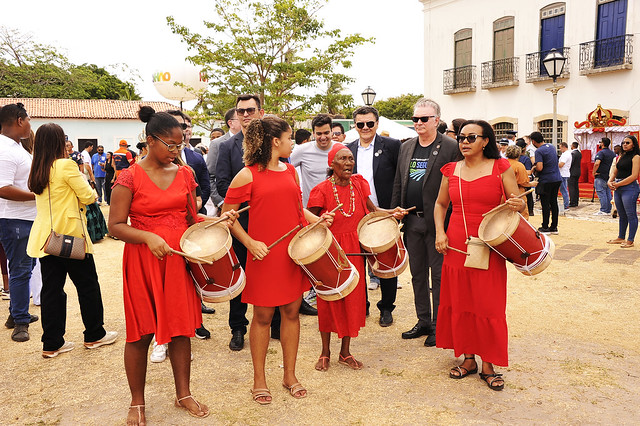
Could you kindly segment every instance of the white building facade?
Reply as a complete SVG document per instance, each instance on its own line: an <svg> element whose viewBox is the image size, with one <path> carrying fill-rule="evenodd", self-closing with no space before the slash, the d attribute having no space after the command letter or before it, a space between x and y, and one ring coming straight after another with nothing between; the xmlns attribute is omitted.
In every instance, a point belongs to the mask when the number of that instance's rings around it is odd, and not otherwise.
<svg viewBox="0 0 640 426"><path fill-rule="evenodd" d="M425 95L437 101L442 106L442 117L446 122L455 118L482 119L492 123L499 138L508 130L517 130L519 137L540 130L551 142L553 109L552 94L546 90L553 82L546 74L542 60L553 47L564 53L568 60L558 83L566 87L558 92L558 140L570 143L576 139L574 123L586 120L587 115L599 105L612 112L614 118L625 118L628 124L640 124L640 70L632 66L640 50L633 47L640 42L634 32L640 30L640 6L638 0L568 0L564 2L497 0L419 0L424 5L425 53L424 79Z"/></svg>

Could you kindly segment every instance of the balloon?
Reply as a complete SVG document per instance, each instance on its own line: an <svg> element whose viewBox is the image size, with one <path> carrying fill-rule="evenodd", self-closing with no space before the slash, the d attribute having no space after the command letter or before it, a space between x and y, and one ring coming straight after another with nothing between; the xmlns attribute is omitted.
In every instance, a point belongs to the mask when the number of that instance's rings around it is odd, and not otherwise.
<svg viewBox="0 0 640 426"><path fill-rule="evenodd" d="M175 67L168 67L162 70L155 72L152 77L154 86L159 93L165 98L178 101L186 101L196 99L198 92L206 90L208 83L205 74L195 67L186 65ZM181 85L175 85L176 82Z"/></svg>

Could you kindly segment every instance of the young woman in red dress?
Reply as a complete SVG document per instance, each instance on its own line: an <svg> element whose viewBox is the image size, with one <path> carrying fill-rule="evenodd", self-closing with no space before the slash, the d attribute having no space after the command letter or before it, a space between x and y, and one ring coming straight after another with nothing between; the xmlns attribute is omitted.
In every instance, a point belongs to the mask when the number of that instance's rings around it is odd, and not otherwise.
<svg viewBox="0 0 640 426"><path fill-rule="evenodd" d="M249 201L249 227L246 232L238 222L231 229L234 236L247 248L251 255L247 257L246 274L246 285L242 295L242 301L253 305L253 315L249 332L251 353L254 371L253 399L262 405L271 403L272 398L266 382L265 363L269 341L271 320L276 306L280 307L282 317L280 340L283 353L284 375L282 384L294 398L305 398L307 392L295 376L295 367L300 333L299 310L302 293L308 289L308 281L301 268L292 261L287 252L288 245L295 234L290 235L269 251L267 247L296 226L319 220L317 216L302 208L301 192L297 175L293 166L278 159L290 157L292 149L291 129L285 121L274 116L250 122L243 143L245 167L235 176L226 195L222 212L237 209L242 202ZM324 214L327 225L331 225L333 214Z"/></svg>
<svg viewBox="0 0 640 426"><path fill-rule="evenodd" d="M337 143L332 146L328 156L329 174L330 178L322 182L312 189L307 206L311 212L317 215L332 210L342 202L343 205L336 214L331 230L338 243L345 252L356 253L361 252L357 231L358 222L370 211L387 211L399 219L407 213L400 206L393 211L377 208L369 198L370 188L366 180L359 174L352 175L355 162L352 152L342 144ZM320 371L328 371L330 358L330 339L332 331L342 339L338 362L356 370L362 369L363 364L354 358L350 351L351 337L357 337L360 329L365 326L366 314L366 294L364 257L353 257L349 259L356 268L360 279L354 290L344 298L333 301L326 301L317 297L318 320L322 343L322 351L314 369Z"/></svg>
<svg viewBox="0 0 640 426"><path fill-rule="evenodd" d="M173 164L184 145L182 131L177 119L163 112L156 113L151 107L140 108L139 117L146 125L148 155L119 175L112 191L109 224L110 233L126 243L123 256L123 285L127 340L124 353L125 367L132 397L127 419L127 425L146 424L144 393L148 348L154 334L159 345L168 343L176 390L175 406L186 409L193 417L207 417L209 408L190 395L190 339L202 322L201 303L192 280L187 272L184 259L177 255L172 255L171 248L178 250L180 238L189 225L204 219L196 215L195 202L196 183L191 169ZM227 214L233 221L237 216L233 211Z"/></svg>
<svg viewBox="0 0 640 426"><path fill-rule="evenodd" d="M504 197L511 211L523 212L527 204L522 198L515 198L519 192L514 172L505 158L501 160L492 126L485 121L469 120L464 123L457 138L464 160L447 164L442 168L443 178L434 210L434 217L436 228L436 249L445 255L442 270L440 303L436 328L436 347L453 349L456 357L463 353L465 358L462 364L451 369L449 374L452 379L461 379L479 371L474 355L479 355L483 361L480 376L492 390L503 390L504 382L500 374L495 373L493 364L508 366L506 308L506 295L507 273L504 258L492 250L490 254L489 268L485 270L464 267L465 255L446 248L450 247L466 252L465 218L469 236L478 236L478 228L483 218L482 214L499 205ZM445 215L451 200L453 210L446 234L444 228Z"/></svg>

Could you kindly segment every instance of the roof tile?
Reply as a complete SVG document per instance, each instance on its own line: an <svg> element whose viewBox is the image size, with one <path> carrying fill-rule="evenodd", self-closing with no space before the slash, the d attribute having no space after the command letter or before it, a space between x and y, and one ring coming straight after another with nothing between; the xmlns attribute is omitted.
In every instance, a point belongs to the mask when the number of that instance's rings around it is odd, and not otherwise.
<svg viewBox="0 0 640 426"><path fill-rule="evenodd" d="M99 99L64 99L42 98L0 98L0 107L9 104L20 102L24 104L29 116L33 118L62 119L138 119L138 111L141 106L150 106L157 111L164 111L178 108L174 105L166 102L148 101L109 100Z"/></svg>

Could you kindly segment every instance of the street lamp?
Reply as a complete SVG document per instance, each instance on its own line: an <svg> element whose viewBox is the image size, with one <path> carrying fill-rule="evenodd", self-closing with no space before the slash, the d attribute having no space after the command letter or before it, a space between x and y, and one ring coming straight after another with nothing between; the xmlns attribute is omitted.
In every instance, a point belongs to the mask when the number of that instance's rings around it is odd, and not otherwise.
<svg viewBox="0 0 640 426"><path fill-rule="evenodd" d="M362 92L362 96L365 106L369 106L373 105L376 94L376 92L369 86Z"/></svg>
<svg viewBox="0 0 640 426"><path fill-rule="evenodd" d="M553 86L544 90L552 92L553 96L553 107L552 140L556 147L558 147L557 134L557 92L566 86L557 84L557 78L562 74L566 61L566 59L561 52L558 51L554 48L546 55L542 62L548 74L553 80Z"/></svg>

